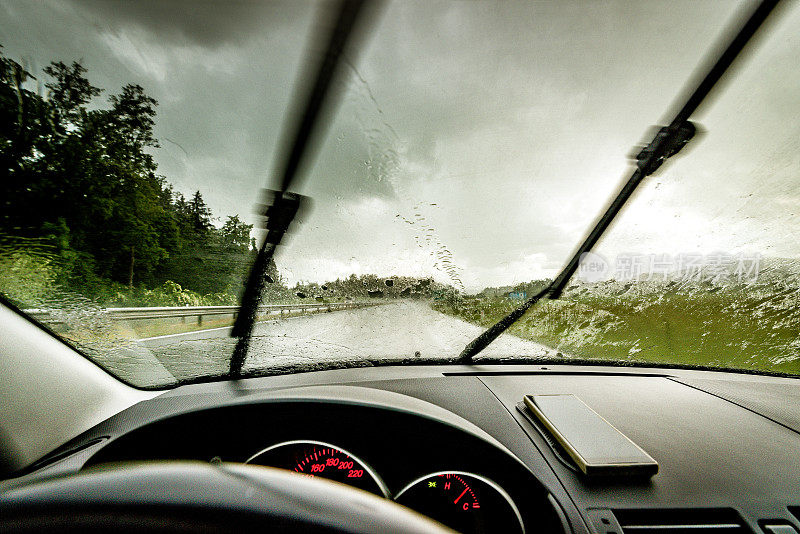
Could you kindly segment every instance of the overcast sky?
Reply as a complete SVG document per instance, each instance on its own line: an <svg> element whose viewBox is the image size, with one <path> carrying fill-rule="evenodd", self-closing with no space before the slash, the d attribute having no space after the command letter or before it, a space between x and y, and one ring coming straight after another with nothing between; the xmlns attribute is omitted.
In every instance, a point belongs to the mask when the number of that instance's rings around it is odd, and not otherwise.
<svg viewBox="0 0 800 534"><path fill-rule="evenodd" d="M356 273L429 276L474 290L552 275L564 262L630 169L628 156L670 109L709 50L747 2L710 1L618 2L426 2L389 2L375 25L368 43L350 56L340 87L343 96L318 155L298 191L313 198L313 206L278 257L279 267L290 281L330 279ZM112 95L126 83L137 83L159 101L156 133L162 147L154 152L161 173L183 194L200 190L217 217L238 214L250 221L261 188L272 184L281 133L314 32L317 6L311 3L123 1L0 1L0 41L6 54L38 72L52 60L82 61L92 82ZM797 257L800 228L800 67L800 8L791 2L716 97L693 117L706 132L657 175L650 178L599 248L602 254L742 252Z"/></svg>

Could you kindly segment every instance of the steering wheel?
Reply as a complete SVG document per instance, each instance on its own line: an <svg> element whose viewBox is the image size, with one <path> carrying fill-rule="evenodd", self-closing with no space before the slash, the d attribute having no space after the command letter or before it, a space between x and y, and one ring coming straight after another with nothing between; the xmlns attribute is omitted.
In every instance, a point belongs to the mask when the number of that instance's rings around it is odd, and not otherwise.
<svg viewBox="0 0 800 534"><path fill-rule="evenodd" d="M156 462L99 466L78 473L8 486L0 495L0 532L33 533L116 531L120 534L154 532L241 532L254 530L275 532L352 533L381 532L430 533L453 532L440 524L393 502L340 483L267 467L230 463Z"/></svg>

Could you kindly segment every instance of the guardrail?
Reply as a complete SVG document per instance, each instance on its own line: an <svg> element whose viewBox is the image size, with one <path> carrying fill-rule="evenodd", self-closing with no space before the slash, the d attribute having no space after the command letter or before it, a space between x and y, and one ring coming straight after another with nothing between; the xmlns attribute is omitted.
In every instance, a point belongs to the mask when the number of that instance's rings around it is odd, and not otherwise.
<svg viewBox="0 0 800 534"><path fill-rule="evenodd" d="M231 315L234 320L238 314L239 306L187 306L183 307L147 307L105 308L99 311L113 321L140 320L149 320L169 318L182 318L184 322L187 317L197 317L197 324L202 324L203 317L223 315ZM274 305L261 305L258 309L258 316L271 315L283 315L295 312L304 313L308 311L325 312L360 308L378 305L374 302L335 302L333 303L305 303ZM29 309L23 311L34 319L58 323L58 313L45 309Z"/></svg>

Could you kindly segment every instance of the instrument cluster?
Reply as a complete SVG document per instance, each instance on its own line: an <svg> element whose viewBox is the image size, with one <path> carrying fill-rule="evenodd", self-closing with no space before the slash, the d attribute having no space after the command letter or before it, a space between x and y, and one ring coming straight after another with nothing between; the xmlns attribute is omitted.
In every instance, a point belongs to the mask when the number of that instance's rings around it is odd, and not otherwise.
<svg viewBox="0 0 800 534"><path fill-rule="evenodd" d="M482 475L458 470L432 472L408 481L402 488L392 494L380 475L366 462L349 451L330 443L310 440L293 440L274 444L250 456L248 463L286 469L308 476L325 478L349 485L395 501L462 533L507 532L524 533L524 525L518 508L507 492L499 485Z"/></svg>

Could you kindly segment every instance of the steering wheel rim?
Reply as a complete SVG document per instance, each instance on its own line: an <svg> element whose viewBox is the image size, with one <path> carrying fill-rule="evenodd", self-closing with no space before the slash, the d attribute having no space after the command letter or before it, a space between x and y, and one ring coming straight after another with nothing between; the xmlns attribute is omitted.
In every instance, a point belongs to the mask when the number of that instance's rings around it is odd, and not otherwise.
<svg viewBox="0 0 800 534"><path fill-rule="evenodd" d="M432 533L453 532L441 524L393 502L349 486L317 477L310 477L275 468L231 463L212 464L180 461L115 464L95 467L73 474L13 485L0 493L0 532L85 532L115 530L125 533L156 532L240 532L258 528L281 532L389 532Z"/></svg>

